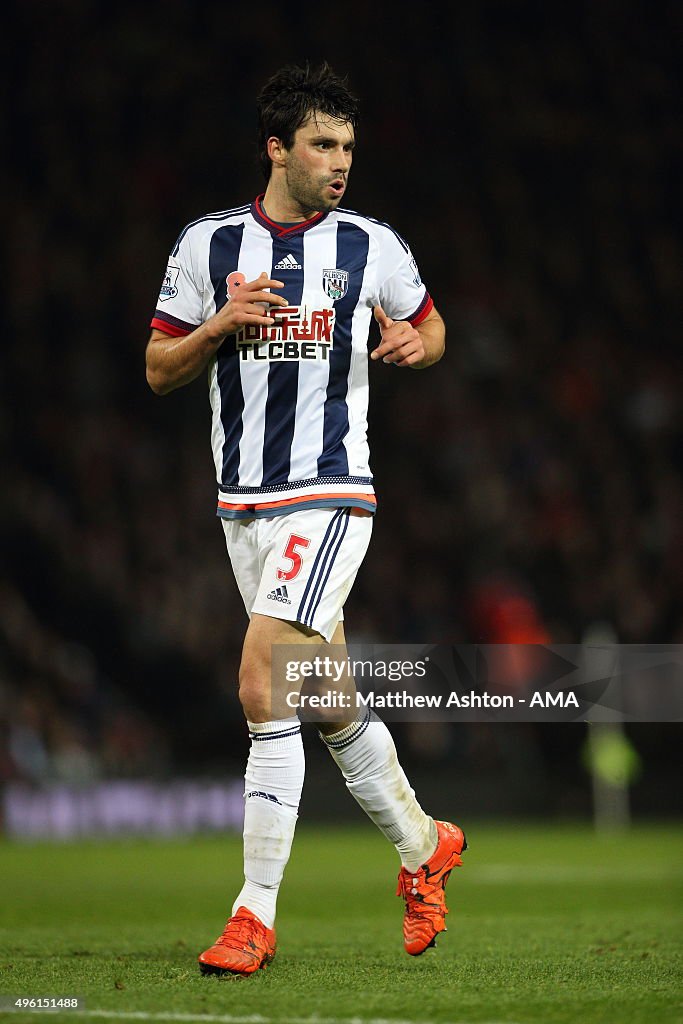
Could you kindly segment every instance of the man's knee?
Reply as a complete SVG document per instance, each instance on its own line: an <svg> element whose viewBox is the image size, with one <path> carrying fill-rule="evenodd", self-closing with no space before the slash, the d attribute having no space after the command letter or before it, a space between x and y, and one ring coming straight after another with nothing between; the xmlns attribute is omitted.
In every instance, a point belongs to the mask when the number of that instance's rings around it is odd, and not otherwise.
<svg viewBox="0 0 683 1024"><path fill-rule="evenodd" d="M239 697L246 719L251 722L257 723L271 720L271 689L270 666L269 661L253 653L244 651L239 673Z"/></svg>
<svg viewBox="0 0 683 1024"><path fill-rule="evenodd" d="M245 639L239 675L239 697L247 720L256 723L292 716L295 711L285 702L286 690L283 678L273 680L272 663L272 648L274 644L305 644L313 656L319 646L325 643L322 637L309 628L298 623L275 619L255 613L252 617Z"/></svg>

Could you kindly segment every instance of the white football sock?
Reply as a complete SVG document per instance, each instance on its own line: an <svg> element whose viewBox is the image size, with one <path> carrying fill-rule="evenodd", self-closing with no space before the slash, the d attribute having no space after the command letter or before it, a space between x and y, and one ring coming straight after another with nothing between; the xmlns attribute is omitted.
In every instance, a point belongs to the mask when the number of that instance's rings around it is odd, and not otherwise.
<svg viewBox="0 0 683 1024"><path fill-rule="evenodd" d="M360 719L337 733L321 737L341 770L348 789L365 812L397 849L403 865L409 870L414 871L428 860L436 849L438 838L434 820L422 810L399 763L394 742L386 725L368 710Z"/></svg>
<svg viewBox="0 0 683 1024"><path fill-rule="evenodd" d="M293 718L259 724L249 723L251 746L245 774L244 859L245 883L233 905L232 914L241 906L247 907L270 929L274 924L278 891L291 850L304 778L305 762L299 719Z"/></svg>

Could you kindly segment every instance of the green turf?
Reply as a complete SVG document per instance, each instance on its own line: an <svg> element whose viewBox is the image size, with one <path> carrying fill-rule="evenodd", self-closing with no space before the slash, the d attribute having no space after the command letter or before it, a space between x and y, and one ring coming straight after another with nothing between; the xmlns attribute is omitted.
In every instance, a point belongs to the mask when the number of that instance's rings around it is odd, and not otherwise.
<svg viewBox="0 0 683 1024"><path fill-rule="evenodd" d="M239 837L191 839L187 841L32 845L0 844L0 991L9 995L84 995L88 1009L235 1016L349 1018L419 1021L665 1024L681 1021L682 829L659 828L636 829L624 838L595 838L587 828L469 827L470 850L449 884L449 931L426 956L410 959L401 948L401 903L394 895L396 855L377 832L300 828L280 898L278 929L279 952L274 964L251 979L199 977L194 957L219 933L240 877L241 854ZM11 1020L36 1019L17 1013Z"/></svg>

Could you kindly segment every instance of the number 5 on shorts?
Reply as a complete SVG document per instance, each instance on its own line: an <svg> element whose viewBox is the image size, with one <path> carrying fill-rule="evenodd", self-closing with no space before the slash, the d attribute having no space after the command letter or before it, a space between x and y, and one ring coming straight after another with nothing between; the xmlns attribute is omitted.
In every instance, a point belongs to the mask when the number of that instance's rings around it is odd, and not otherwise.
<svg viewBox="0 0 683 1024"><path fill-rule="evenodd" d="M287 559L292 563L290 568L286 570L278 568L276 573L278 581L288 582L294 579L300 572L302 565L302 555L297 551L297 547L306 548L310 545L310 539L292 534L288 540L283 553L283 557Z"/></svg>

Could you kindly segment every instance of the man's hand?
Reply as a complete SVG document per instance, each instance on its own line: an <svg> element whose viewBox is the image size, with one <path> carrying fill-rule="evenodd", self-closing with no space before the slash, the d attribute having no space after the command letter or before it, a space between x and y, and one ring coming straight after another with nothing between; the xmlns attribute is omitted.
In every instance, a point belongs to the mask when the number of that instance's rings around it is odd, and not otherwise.
<svg viewBox="0 0 683 1024"><path fill-rule="evenodd" d="M205 325L210 338L215 341L222 341L226 336L234 333L241 327L248 324L271 326L276 322L267 307L272 306L288 306L287 300L283 297L265 289L284 288L284 282L270 279L266 272L262 272L258 279L250 282L235 280L230 284L230 299L216 314L207 320Z"/></svg>
<svg viewBox="0 0 683 1024"><path fill-rule="evenodd" d="M422 362L426 355L423 341L418 331L407 321L394 321L388 317L380 305L374 307L374 316L380 328L381 341L378 347L371 352L371 359L376 360L382 358L384 363L391 363L397 366L412 366Z"/></svg>
<svg viewBox="0 0 683 1024"><path fill-rule="evenodd" d="M148 342L146 352L146 372L148 383L156 394L165 394L193 381L206 367L228 335L234 333L245 325L271 326L275 321L278 308L289 306L285 298L266 290L270 288L284 288L283 282L272 279L263 271L257 280L246 283L242 274L233 271L227 282L230 297L228 302L214 315L190 333L180 338L168 335L155 327Z"/></svg>

